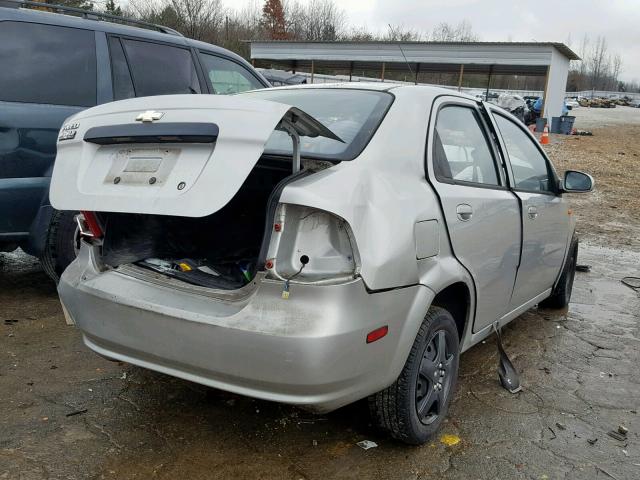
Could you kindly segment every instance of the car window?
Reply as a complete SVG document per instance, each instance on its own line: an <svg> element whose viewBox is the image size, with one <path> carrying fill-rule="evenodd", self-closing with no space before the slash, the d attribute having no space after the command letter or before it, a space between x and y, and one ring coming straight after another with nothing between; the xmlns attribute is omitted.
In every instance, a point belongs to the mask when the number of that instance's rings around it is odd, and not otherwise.
<svg viewBox="0 0 640 480"><path fill-rule="evenodd" d="M71 28L21 22L3 21L0 26L0 100L18 102L79 106L94 106L96 102L96 68L95 35L93 31Z"/></svg>
<svg viewBox="0 0 640 480"><path fill-rule="evenodd" d="M175 94L201 93L200 87L192 57L191 51L185 48L128 39L122 39L123 44L133 79L136 96L140 97L145 96Z"/></svg>
<svg viewBox="0 0 640 480"><path fill-rule="evenodd" d="M109 46L111 58L113 88L114 100L120 100L135 97L135 92L129 69L120 39L113 37L109 37Z"/></svg>
<svg viewBox="0 0 640 480"><path fill-rule="evenodd" d="M510 162L515 183L515 188L530 191L543 191L547 192L552 191L551 183L552 175L548 163L533 141L520 127L510 120L500 115L494 115L499 130L505 144Z"/></svg>
<svg viewBox="0 0 640 480"><path fill-rule="evenodd" d="M352 89L311 88L263 89L240 94L243 97L279 102L294 106L314 117L337 135L343 142L324 137L301 137L301 156L307 158L334 160L351 160L358 156L367 144L382 121L394 97L387 92ZM286 132L275 130L265 146L265 153L277 155L292 155L292 141Z"/></svg>
<svg viewBox="0 0 640 480"><path fill-rule="evenodd" d="M479 115L474 108L459 106L445 106L438 113L436 122L433 147L434 169L437 179L441 181L469 182L496 186L500 185L494 157L480 121Z"/></svg>
<svg viewBox="0 0 640 480"><path fill-rule="evenodd" d="M205 71L205 75L210 83L213 94L233 94L255 89L264 88L254 75L245 68L233 61L214 55L208 54L201 52L202 65Z"/></svg>

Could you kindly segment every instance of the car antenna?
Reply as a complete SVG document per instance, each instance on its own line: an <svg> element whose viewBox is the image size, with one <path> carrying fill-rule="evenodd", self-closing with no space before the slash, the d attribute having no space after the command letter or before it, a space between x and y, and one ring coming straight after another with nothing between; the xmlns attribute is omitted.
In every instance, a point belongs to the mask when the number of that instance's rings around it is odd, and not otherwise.
<svg viewBox="0 0 640 480"><path fill-rule="evenodd" d="M398 45L399 49L406 63L411 74L413 75L413 71L409 62L408 61L404 52L401 45L399 43ZM392 30L392 28L391 24L388 24L390 30Z"/></svg>

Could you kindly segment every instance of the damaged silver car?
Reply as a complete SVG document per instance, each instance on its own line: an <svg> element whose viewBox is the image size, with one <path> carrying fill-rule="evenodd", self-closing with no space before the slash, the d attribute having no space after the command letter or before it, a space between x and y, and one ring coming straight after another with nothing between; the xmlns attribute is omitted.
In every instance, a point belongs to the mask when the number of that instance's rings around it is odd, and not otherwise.
<svg viewBox="0 0 640 480"><path fill-rule="evenodd" d="M267 89L231 96L167 96L132 99L94 107L71 117L61 131L50 196L56 209L83 211L77 218L83 238L79 256L63 273L58 289L67 319L81 330L86 345L101 355L224 390L324 413L368 396L374 419L394 437L415 445L426 441L441 425L455 389L460 354L537 303L564 308L570 299L578 249L573 220L564 193L592 190L591 176L570 170L561 181L536 140L518 120L501 109L448 90L419 86L348 84Z"/></svg>

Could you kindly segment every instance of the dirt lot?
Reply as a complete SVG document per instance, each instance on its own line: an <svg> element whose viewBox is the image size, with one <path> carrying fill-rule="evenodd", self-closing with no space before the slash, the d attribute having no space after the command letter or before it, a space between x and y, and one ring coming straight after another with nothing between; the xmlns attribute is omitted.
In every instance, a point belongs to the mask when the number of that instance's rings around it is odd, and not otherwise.
<svg viewBox="0 0 640 480"><path fill-rule="evenodd" d="M497 386L496 349L492 338L462 356L460 384L442 434L456 435L461 442L448 446L439 437L423 447L408 447L390 440L370 427L364 404L357 404L319 418L289 407L232 395L123 364L109 362L89 352L75 329L65 325L54 287L31 258L19 253L0 255L0 479L201 479L218 478L317 479L335 478L448 479L640 479L640 297L619 282L624 275L640 274L638 199L633 190L638 181L640 111L612 110L578 111L578 128L593 129L594 138L557 137L549 148L559 169L580 168L594 173L599 186L595 195L575 197L575 209L585 241L579 261L593 266L590 273L578 273L569 312L531 310L505 328L506 347L522 376L525 391L514 396ZM619 123L598 129L585 126L602 112ZM630 430L626 439L616 440L606 433L622 424ZM364 451L354 444L364 438L377 442L379 447Z"/></svg>
<svg viewBox="0 0 640 480"><path fill-rule="evenodd" d="M581 130L590 130L594 136L552 136L552 143L546 148L558 170L562 172L567 169L582 170L593 175L596 181L596 191L590 196L578 195L571 196L578 222L578 232L583 240L594 244L614 246L640 252L640 109L628 107L618 107L614 109L601 109L579 108L572 112L576 117L576 127Z"/></svg>

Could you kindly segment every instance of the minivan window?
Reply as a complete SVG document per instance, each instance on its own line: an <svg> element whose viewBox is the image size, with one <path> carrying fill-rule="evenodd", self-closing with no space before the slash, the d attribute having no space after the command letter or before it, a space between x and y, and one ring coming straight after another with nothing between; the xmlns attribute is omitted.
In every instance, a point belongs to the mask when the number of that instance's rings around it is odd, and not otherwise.
<svg viewBox="0 0 640 480"><path fill-rule="evenodd" d="M2 21L0 25L0 64L2 71L0 75L0 100L6 101L75 106L94 106L96 102L96 68L95 35L93 31L64 27L22 22Z"/></svg>
<svg viewBox="0 0 640 480"><path fill-rule="evenodd" d="M213 94L232 94L265 87L248 70L235 62L215 55L208 54L201 52L202 65L205 71L205 75L210 83Z"/></svg>
<svg viewBox="0 0 640 480"><path fill-rule="evenodd" d="M500 115L494 115L499 130L506 147L515 183L515 188L521 190L547 192L553 191L549 180L553 178L548 163L533 141L520 127L510 120Z"/></svg>
<svg viewBox="0 0 640 480"><path fill-rule="evenodd" d="M438 112L436 123L433 148L434 170L438 181L465 182L496 186L500 184L495 162L493 155L476 110L472 108L460 106L446 106Z"/></svg>
<svg viewBox="0 0 640 480"><path fill-rule="evenodd" d="M135 93L129 69L120 40L115 37L109 37L109 46L111 58L113 89L114 100L120 100L135 97Z"/></svg>
<svg viewBox="0 0 640 480"><path fill-rule="evenodd" d="M122 41L131 71L136 94L138 97L155 95L201 93L200 87L192 55L189 49L154 43L123 38Z"/></svg>
<svg viewBox="0 0 640 480"><path fill-rule="evenodd" d="M293 89L257 90L241 94L240 96L283 103L299 108L321 122L340 138L343 142L323 137L310 138L301 137L301 157L334 160L351 160L358 156L367 144L382 121L394 97L387 92L351 89L309 88ZM286 132L274 131L265 147L265 153L277 155L292 155L292 141Z"/></svg>

